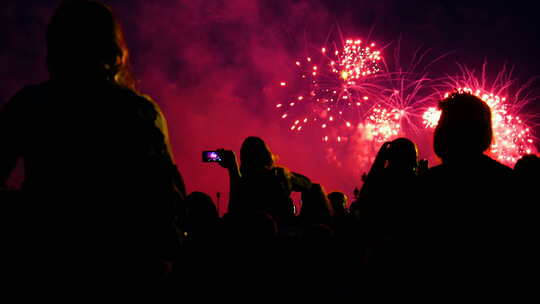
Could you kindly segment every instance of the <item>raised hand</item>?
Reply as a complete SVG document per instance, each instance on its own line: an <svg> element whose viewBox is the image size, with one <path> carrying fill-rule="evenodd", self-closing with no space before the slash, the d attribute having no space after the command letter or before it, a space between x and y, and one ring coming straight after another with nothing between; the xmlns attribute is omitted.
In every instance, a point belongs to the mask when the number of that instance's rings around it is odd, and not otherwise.
<svg viewBox="0 0 540 304"><path fill-rule="evenodd" d="M218 152L222 160L219 163L219 165L226 169L233 170L238 168L237 159L235 154L232 150L217 149Z"/></svg>

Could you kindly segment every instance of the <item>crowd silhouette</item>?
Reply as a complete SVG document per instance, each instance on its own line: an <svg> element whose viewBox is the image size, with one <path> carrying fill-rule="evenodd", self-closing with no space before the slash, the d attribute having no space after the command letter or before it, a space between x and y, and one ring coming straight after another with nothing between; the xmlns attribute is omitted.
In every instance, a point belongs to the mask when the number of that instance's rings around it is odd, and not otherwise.
<svg viewBox="0 0 540 304"><path fill-rule="evenodd" d="M524 276L537 274L536 230L537 178L540 160L536 155L525 155L512 170L486 155L492 140L490 108L480 99L467 93L454 93L438 103L442 114L434 135L434 151L443 163L429 169L426 162L419 159L416 144L404 137L383 144L349 207L349 198L339 191L327 194L323 186L276 163L277 159L261 137L247 137L240 148L240 165L233 150L218 149L220 164L229 173L229 209L221 218L211 197L203 192L186 193L184 182L172 156L166 122L157 104L136 90L129 68L129 55L121 29L109 8L94 1L66 1L57 9L47 29L47 61L51 79L41 84L22 88L0 111L0 196L10 233L5 244L11 265L9 273L12 280L28 279L55 292L83 289L88 293L125 284L134 293L153 286L175 297L273 299L334 299L342 297L361 299L370 295L425 295L433 292L443 298L472 291L479 295L524 292L535 285ZM19 158L24 161L25 175L22 191L7 190L6 183ZM296 211L290 193L301 192L302 206Z"/></svg>

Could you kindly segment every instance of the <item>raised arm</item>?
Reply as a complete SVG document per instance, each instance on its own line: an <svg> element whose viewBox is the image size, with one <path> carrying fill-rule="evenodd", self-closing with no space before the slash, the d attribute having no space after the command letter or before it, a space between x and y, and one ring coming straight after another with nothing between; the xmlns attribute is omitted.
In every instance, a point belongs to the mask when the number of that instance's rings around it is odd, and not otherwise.
<svg viewBox="0 0 540 304"><path fill-rule="evenodd" d="M377 183L377 180L381 175L385 167L387 159L388 149L390 146L390 142L386 142L382 144L382 145L377 154L368 174L363 179L364 183L359 193L358 197L358 201L363 201L369 198L370 194L373 190Z"/></svg>
<svg viewBox="0 0 540 304"><path fill-rule="evenodd" d="M388 156L388 150L390 146L391 142L386 142L381 145L381 146L379 150L373 163L369 173L368 172L367 179L368 179L373 175L379 174L385 167Z"/></svg>
<svg viewBox="0 0 540 304"><path fill-rule="evenodd" d="M223 160L218 164L227 169L229 177L229 197L228 212L236 212L241 210L240 188L241 176L235 153L229 150L217 149L220 154Z"/></svg>
<svg viewBox="0 0 540 304"><path fill-rule="evenodd" d="M298 173L292 172L290 172L289 177L290 177L291 185L291 189L292 191L301 192L309 191L312 187L312 183L310 179L305 176Z"/></svg>

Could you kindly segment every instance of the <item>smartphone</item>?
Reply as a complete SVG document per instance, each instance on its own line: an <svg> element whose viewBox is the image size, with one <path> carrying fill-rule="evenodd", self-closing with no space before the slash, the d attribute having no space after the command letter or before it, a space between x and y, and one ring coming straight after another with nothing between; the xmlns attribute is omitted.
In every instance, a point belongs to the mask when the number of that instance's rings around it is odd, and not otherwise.
<svg viewBox="0 0 540 304"><path fill-rule="evenodd" d="M202 161L205 162L221 162L222 160L222 158L219 152L217 151L203 151L202 154Z"/></svg>

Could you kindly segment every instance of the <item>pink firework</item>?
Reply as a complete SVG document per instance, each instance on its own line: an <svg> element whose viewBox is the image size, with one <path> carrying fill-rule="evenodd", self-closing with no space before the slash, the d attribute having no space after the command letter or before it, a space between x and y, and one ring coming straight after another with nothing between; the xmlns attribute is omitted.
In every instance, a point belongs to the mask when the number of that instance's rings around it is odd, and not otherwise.
<svg viewBox="0 0 540 304"><path fill-rule="evenodd" d="M315 54L298 60L294 63L300 78L291 85L283 81L279 85L294 92L288 100L276 104L276 108L282 112L281 118L290 121L290 130L296 132L315 127L320 129L323 134L322 141L343 142L347 141L348 137L362 118L361 106L369 101L371 96L378 93L381 89L375 84L370 82L370 78L381 71L381 56L380 51L374 49L375 44L363 45L361 40L347 39L342 47L323 47Z"/></svg>
<svg viewBox="0 0 540 304"><path fill-rule="evenodd" d="M398 41L393 54L393 60L385 62L384 69L386 71L379 76L377 84L383 89L373 99L373 103L381 106L391 112L399 113L399 127L401 135L406 136L411 138L420 136L424 133L420 127L418 122L421 118L426 105L432 102L435 96L440 96L435 88L437 81L429 76L429 70L433 65L441 60L445 55L437 57L433 57L429 55L429 50L419 48L414 51L413 56L410 56L405 59L401 57L401 41ZM366 117L370 116L373 110L381 110L376 108L368 112Z"/></svg>
<svg viewBox="0 0 540 304"><path fill-rule="evenodd" d="M368 133L369 139L379 143L385 142L390 140L396 137L400 134L401 124L400 122L403 112L397 109L389 109L384 107L380 105L376 105L370 112L366 118L365 128Z"/></svg>
<svg viewBox="0 0 540 304"><path fill-rule="evenodd" d="M342 52L336 50L335 54L338 58L338 64L332 60L331 65L334 67L332 72L339 74L340 77L350 85L356 84L356 81L362 78L381 71L381 60L380 51L372 49L376 44L374 42L367 46L363 45L361 40L357 40L347 39Z"/></svg>
<svg viewBox="0 0 540 304"><path fill-rule="evenodd" d="M423 119L423 123L426 128L435 128L437 125L441 115L441 111L439 110L435 107L429 107L424 113L422 117Z"/></svg>
<svg viewBox="0 0 540 304"><path fill-rule="evenodd" d="M520 117L506 98L480 89L472 89L469 87L458 87L455 91L472 94L480 98L490 107L492 114L493 142L488 153L503 164L513 166L522 155L534 153L536 151L532 134L531 129ZM434 108L429 108L424 114L424 123L427 128L435 128L441 113ZM450 94L446 93L445 98Z"/></svg>
<svg viewBox="0 0 540 304"><path fill-rule="evenodd" d="M417 49L410 61L400 59L400 46L399 43L394 51L394 61L385 64L385 70L390 72L384 73L384 77L380 77L379 84L384 88L374 99L375 106L368 111L365 117L366 130L374 133L367 138L372 138L378 143L390 140L398 136L405 136L411 138L415 138L423 135L422 128L418 128L418 121L422 114L426 104L430 103L438 93L434 88L435 80L429 77L428 68L440 60L442 56L429 61L426 60L429 50Z"/></svg>

